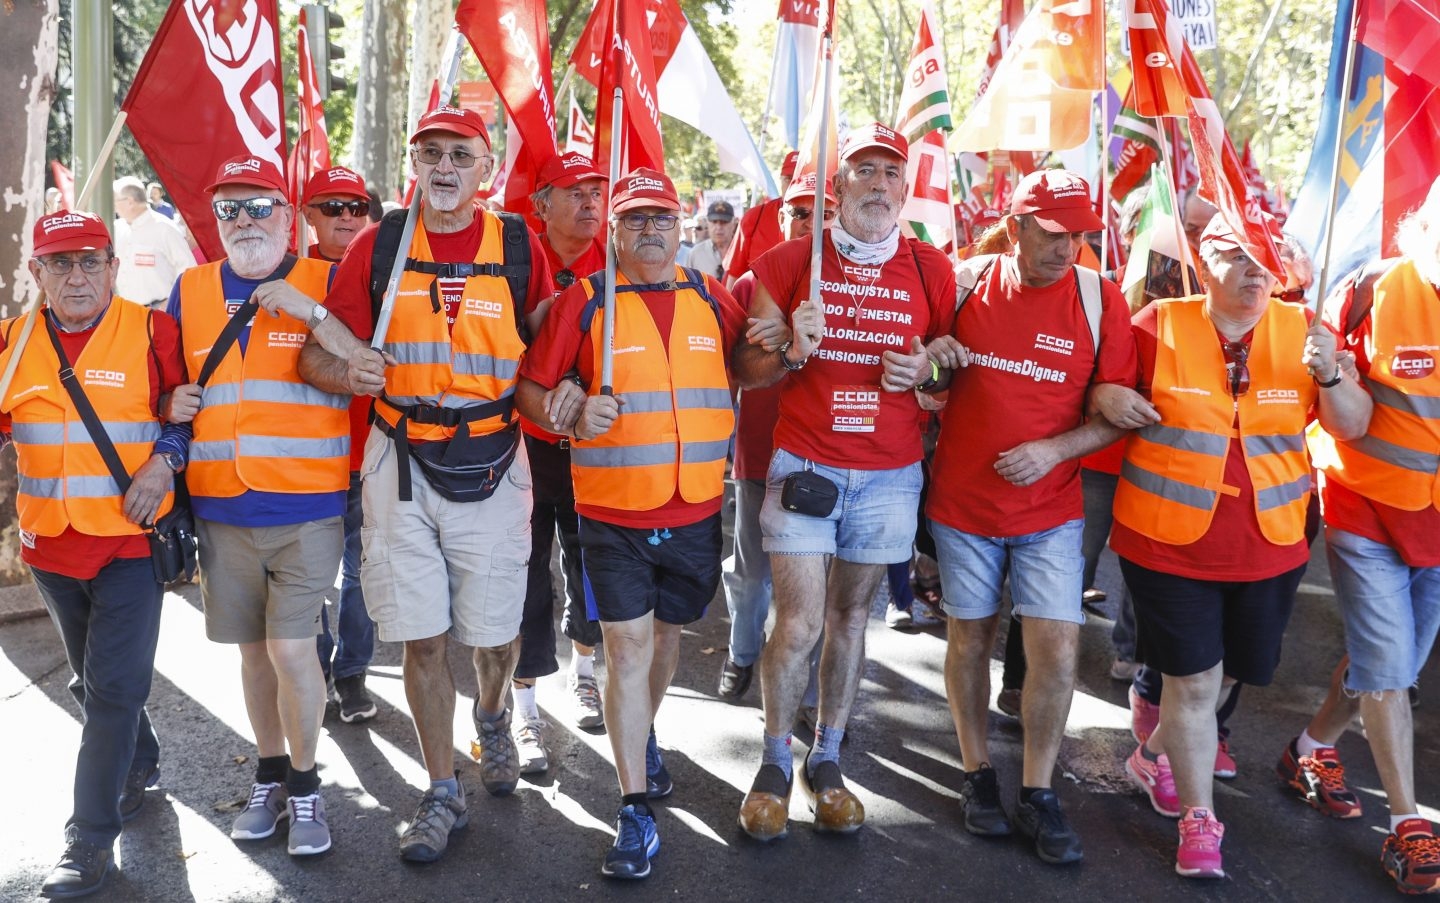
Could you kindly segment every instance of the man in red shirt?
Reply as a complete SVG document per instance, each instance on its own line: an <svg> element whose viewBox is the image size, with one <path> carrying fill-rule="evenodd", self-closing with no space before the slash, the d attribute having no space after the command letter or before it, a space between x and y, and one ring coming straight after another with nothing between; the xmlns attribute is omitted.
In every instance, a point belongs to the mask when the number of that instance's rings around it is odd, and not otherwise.
<svg viewBox="0 0 1440 903"><path fill-rule="evenodd" d="M741 275L751 271L754 261L771 248L787 238L798 237L784 234L784 207L788 202L788 188L798 163L798 151L790 151L785 157L781 172L781 197L767 200L745 211L741 218L737 231L728 248L725 259L725 274L727 287L732 287Z"/></svg>
<svg viewBox="0 0 1440 903"><path fill-rule="evenodd" d="M1025 740L1021 785L1014 813L1020 830L1034 840L1039 857L1052 864L1078 861L1083 855L1080 840L1062 813L1051 779L1073 692L1081 608L1083 510L1078 459L1115 439L1102 417L1086 422L1086 394L1095 383L1133 384L1134 352L1124 300L1116 286L1074 263L1081 234L1101 227L1084 180L1064 170L1043 170L1028 176L1017 185L1005 227L1014 252L997 257L978 257L963 265L980 280L955 317L954 332L930 348L941 366L954 373L934 461L927 510L936 542L949 624L945 681L966 770L961 795L966 830L985 837L1010 833L988 747L989 661L997 627L1002 585L1009 576L1014 611L1024 620L1024 647L1029 667L1021 703Z"/></svg>
<svg viewBox="0 0 1440 903"><path fill-rule="evenodd" d="M733 420L726 363L745 330L744 313L715 278L675 266L680 204L671 180L662 173L641 167L616 183L611 207L617 266L613 343L613 386L603 386L603 272L575 284L559 297L521 371L517 402L524 417L573 438L571 463L585 569L604 636L607 669L606 722L621 792L615 841L601 868L605 876L635 880L648 876L660 842L648 800L668 796L674 789L655 738L653 721L676 669L682 627L701 618L719 583L724 470Z"/></svg>
<svg viewBox="0 0 1440 903"><path fill-rule="evenodd" d="M888 564L911 559L921 481L922 446L914 388L935 386L935 370L923 344L949 331L955 284L947 257L933 247L901 236L896 222L906 194L907 141L878 122L851 131L842 147L833 186L840 216L823 232L819 298L809 298L811 243L803 239L782 243L755 262L758 284L750 309L752 327L734 362L745 387L781 384L779 415L761 519L765 550L770 553L777 620L761 659L766 724L761 766L740 811L740 826L755 839L768 840L785 835L792 782L791 730L808 681L808 659L824 625L817 738L802 770L801 783L816 814L816 830L849 833L863 826L864 805L845 785L839 764L840 746L863 668L863 640L869 605ZM800 484L833 491L828 505L787 507Z"/></svg>
<svg viewBox="0 0 1440 903"><path fill-rule="evenodd" d="M535 698L536 679L557 672L553 618L555 599L550 569L552 547L558 530L567 595L560 629L573 645L567 684L573 702L575 723L582 728L599 728L605 721L594 671L594 648L601 638L599 625L589 620L585 608L574 491L570 474L570 440L522 419L533 482L532 540L524 609L520 628L521 646L513 684L518 719L516 738L523 773L544 773L549 764L540 729L541 720ZM547 227L539 237L558 286L562 290L606 266L603 238L606 178L586 155L572 152L551 159L540 171L537 190L531 197L537 216Z"/></svg>
<svg viewBox="0 0 1440 903"><path fill-rule="evenodd" d="M370 199L364 180L358 173L344 167L333 167L314 174L306 184L301 204L306 221L313 233L314 242L310 246L306 256L338 262L351 242L370 221Z"/></svg>

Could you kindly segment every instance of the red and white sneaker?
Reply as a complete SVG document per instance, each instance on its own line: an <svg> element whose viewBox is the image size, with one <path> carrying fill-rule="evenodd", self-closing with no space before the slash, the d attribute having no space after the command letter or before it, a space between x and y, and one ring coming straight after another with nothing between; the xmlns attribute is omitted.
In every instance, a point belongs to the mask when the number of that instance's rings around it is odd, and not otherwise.
<svg viewBox="0 0 1440 903"><path fill-rule="evenodd" d="M1276 767L1276 772L1283 781L1300 792L1303 799L1318 811L1335 818L1344 819L1359 817L1362 813L1362 807L1357 795L1346 786L1344 768L1335 748L1321 747L1309 756L1299 756L1295 740L1291 740Z"/></svg>
<svg viewBox="0 0 1440 903"><path fill-rule="evenodd" d="M1160 717L1160 708L1139 696L1132 684L1129 690L1129 701L1131 712L1131 725L1132 735L1138 744L1144 744L1148 738L1158 726Z"/></svg>
<svg viewBox="0 0 1440 903"><path fill-rule="evenodd" d="M1440 892L1440 839L1435 836L1430 822L1420 817L1404 820L1386 839L1381 853L1381 863L1387 873L1394 879L1399 890L1408 894L1424 894Z"/></svg>
<svg viewBox="0 0 1440 903"><path fill-rule="evenodd" d="M1220 849L1224 834L1224 826L1206 808L1188 808L1179 820L1179 844L1176 860L1176 873L1182 876L1192 878L1224 878L1222 855Z"/></svg>
<svg viewBox="0 0 1440 903"><path fill-rule="evenodd" d="M1238 766L1229 749L1228 738L1222 733L1218 739L1216 756L1213 768L1214 777L1228 780L1236 777L1238 770Z"/></svg>
<svg viewBox="0 0 1440 903"><path fill-rule="evenodd" d="M1174 818L1180 816L1180 805L1168 757L1162 753L1153 761L1144 754L1145 748L1141 743L1126 761L1126 771L1136 785L1146 792L1155 811L1164 816Z"/></svg>

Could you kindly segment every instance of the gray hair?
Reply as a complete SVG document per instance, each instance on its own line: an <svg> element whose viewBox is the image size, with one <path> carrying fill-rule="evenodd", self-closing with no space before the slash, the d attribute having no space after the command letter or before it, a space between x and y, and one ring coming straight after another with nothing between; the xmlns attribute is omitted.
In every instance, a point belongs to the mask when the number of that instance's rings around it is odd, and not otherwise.
<svg viewBox="0 0 1440 903"><path fill-rule="evenodd" d="M148 199L145 184L133 176L125 176L115 180L113 184L113 191L118 196L123 196L137 203L148 205Z"/></svg>
<svg viewBox="0 0 1440 903"><path fill-rule="evenodd" d="M546 185L533 192L530 196L530 200L538 215L542 208L548 209L553 191L553 185Z"/></svg>
<svg viewBox="0 0 1440 903"><path fill-rule="evenodd" d="M1277 249L1289 275L1296 279L1300 288L1309 289L1314 281L1314 265L1313 260L1296 238L1287 233L1282 235L1281 241L1277 245Z"/></svg>

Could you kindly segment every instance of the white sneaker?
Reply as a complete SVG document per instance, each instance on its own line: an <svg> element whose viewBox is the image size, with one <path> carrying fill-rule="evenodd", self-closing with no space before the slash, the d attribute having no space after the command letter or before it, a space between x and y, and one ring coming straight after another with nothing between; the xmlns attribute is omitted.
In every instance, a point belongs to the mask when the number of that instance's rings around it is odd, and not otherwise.
<svg viewBox="0 0 1440 903"><path fill-rule="evenodd" d="M548 757L544 747L541 729L548 726L548 722L538 718L533 720L520 720L515 733L515 743L519 760L521 774L544 774L549 768Z"/></svg>
<svg viewBox="0 0 1440 903"><path fill-rule="evenodd" d="M576 725L582 728L597 728L604 725L604 717L602 703L598 684L594 677L580 677L572 674L567 677L567 686L574 700Z"/></svg>
<svg viewBox="0 0 1440 903"><path fill-rule="evenodd" d="M892 600L888 603L885 615L885 624L892 629L906 629L914 626L914 619L911 611L899 609Z"/></svg>

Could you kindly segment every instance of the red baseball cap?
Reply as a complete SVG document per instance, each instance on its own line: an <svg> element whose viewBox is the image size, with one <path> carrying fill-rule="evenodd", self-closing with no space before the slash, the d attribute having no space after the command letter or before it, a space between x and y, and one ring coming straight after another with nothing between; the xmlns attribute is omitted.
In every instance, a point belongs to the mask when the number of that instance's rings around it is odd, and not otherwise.
<svg viewBox="0 0 1440 903"><path fill-rule="evenodd" d="M908 141L894 130L877 122L873 122L851 130L846 136L839 152L839 159L843 160L860 151L871 148L884 149L908 162Z"/></svg>
<svg viewBox="0 0 1440 903"><path fill-rule="evenodd" d="M343 167L334 167L317 173L312 176L305 187L301 204L307 204L316 197L324 195L339 195L364 199L369 197L364 180L358 173Z"/></svg>
<svg viewBox="0 0 1440 903"><path fill-rule="evenodd" d="M799 155L798 150L792 150L786 155L782 164L781 171L782 179L790 179L794 174L797 168Z"/></svg>
<svg viewBox="0 0 1440 903"><path fill-rule="evenodd" d="M1092 208L1088 183L1075 173L1060 169L1038 170L1025 176L1017 186L1012 197L1011 214L1032 214L1040 226L1048 232L1084 232L1101 230L1105 227Z"/></svg>
<svg viewBox="0 0 1440 903"><path fill-rule="evenodd" d="M288 199L287 185L283 175L275 165L252 155L245 154L233 157L223 162L217 171L214 182L205 189L211 194L221 187L227 185L243 185L273 189L279 193L282 198Z"/></svg>
<svg viewBox="0 0 1440 903"><path fill-rule="evenodd" d="M1243 247L1239 237L1220 213L1215 213L1203 231L1199 245L1211 244L1217 250L1230 250ZM1283 240L1277 220L1268 213L1261 213L1263 220L1274 242L1278 244Z"/></svg>
<svg viewBox="0 0 1440 903"><path fill-rule="evenodd" d="M443 131L466 137L480 136L488 148L492 145L483 120L477 112L446 105L442 105L421 116L414 131L409 138L409 144L415 144L421 135L429 131Z"/></svg>
<svg viewBox="0 0 1440 903"><path fill-rule="evenodd" d="M670 178L662 172L642 166L621 178L613 188L611 210L616 214L643 207L657 207L677 211L681 210L677 192Z"/></svg>
<svg viewBox="0 0 1440 903"><path fill-rule="evenodd" d="M69 251L104 249L112 244L110 234L103 220L91 212L59 211L42 217L36 222L33 232L33 256L37 257Z"/></svg>
<svg viewBox="0 0 1440 903"><path fill-rule="evenodd" d="M793 180L785 192L783 199L784 203L791 203L796 200L813 200L816 188L816 174L811 171L806 173L801 177ZM832 205L838 203L827 185L824 195L826 202Z"/></svg>
<svg viewBox="0 0 1440 903"><path fill-rule="evenodd" d="M561 189L573 186L581 182L593 179L608 180L608 176L597 169L590 157L578 152L571 152L551 158L541 169L537 181L537 188L551 187Z"/></svg>

